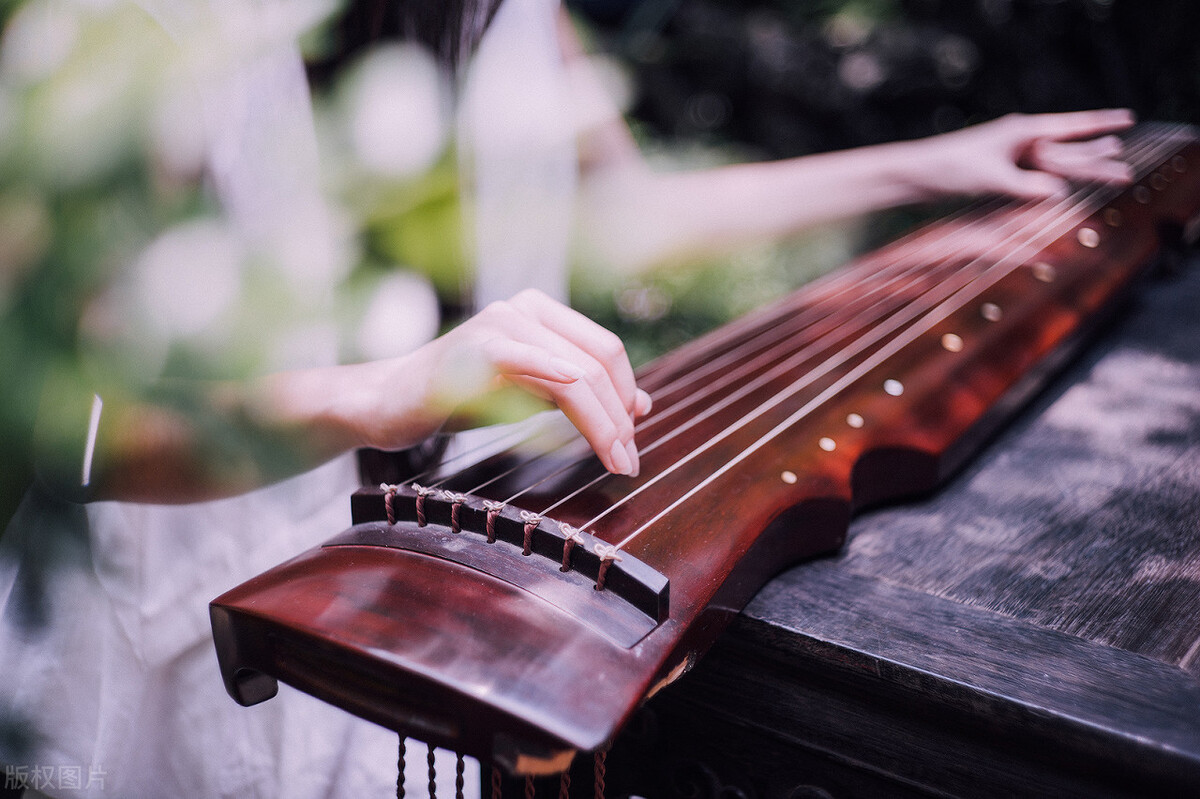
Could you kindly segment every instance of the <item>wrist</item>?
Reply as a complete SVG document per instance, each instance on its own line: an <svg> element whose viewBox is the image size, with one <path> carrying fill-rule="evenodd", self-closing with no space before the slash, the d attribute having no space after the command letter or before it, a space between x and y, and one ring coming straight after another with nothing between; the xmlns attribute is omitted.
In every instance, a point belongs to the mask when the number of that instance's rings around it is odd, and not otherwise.
<svg viewBox="0 0 1200 799"><path fill-rule="evenodd" d="M883 173L889 184L895 187L896 195L894 199L896 205L927 202L948 194L948 186L953 182L949 173L953 168L953 161L944 157L948 143L942 137L930 137L921 139L897 142L886 145Z"/></svg>
<svg viewBox="0 0 1200 799"><path fill-rule="evenodd" d="M365 447L386 450L402 449L418 443L436 432L447 416L438 409L431 384L431 365L436 363L437 354L422 348L412 353L389 359L317 370L301 376L294 387L305 397L293 404L297 415L293 423L304 426L333 453Z"/></svg>
<svg viewBox="0 0 1200 799"><path fill-rule="evenodd" d="M216 404L225 406L233 418L240 418L252 434L294 443L294 447L302 448L305 459L318 460L336 455L359 446L356 422L365 411L357 407L364 401L354 389L357 382L342 372L355 367L339 366L296 370L269 375L246 385L231 385L218 390Z"/></svg>

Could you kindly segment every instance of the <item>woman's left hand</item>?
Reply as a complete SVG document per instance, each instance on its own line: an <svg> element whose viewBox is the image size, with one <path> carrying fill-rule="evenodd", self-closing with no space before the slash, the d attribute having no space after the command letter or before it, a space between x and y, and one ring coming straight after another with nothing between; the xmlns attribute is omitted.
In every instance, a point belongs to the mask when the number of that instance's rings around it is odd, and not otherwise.
<svg viewBox="0 0 1200 799"><path fill-rule="evenodd" d="M1122 108L1067 113L1029 115L1013 114L982 124L924 140L922 144L936 150L934 160L941 168L928 171L930 193L981 194L996 193L1034 200L1067 193L1071 181L1098 182L1125 184L1131 180L1130 167L1122 160L1123 148L1121 140L1113 134L1129 127L1135 121L1132 113Z"/></svg>

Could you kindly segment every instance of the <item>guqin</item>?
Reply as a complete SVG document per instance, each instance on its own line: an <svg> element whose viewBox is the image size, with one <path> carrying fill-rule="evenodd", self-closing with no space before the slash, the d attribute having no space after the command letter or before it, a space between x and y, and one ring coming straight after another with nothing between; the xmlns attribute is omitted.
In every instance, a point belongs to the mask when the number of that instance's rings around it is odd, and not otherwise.
<svg viewBox="0 0 1200 799"><path fill-rule="evenodd" d="M993 201L929 226L642 368L638 383L654 397L654 411L636 426L642 469L639 478L610 476L558 414L546 415L481 456L456 458L396 484L363 489L352 497L352 528L214 600L211 617L223 678L232 697L246 706L273 697L277 679L405 735L480 758L513 774L546 774L566 769L577 752L604 750L642 699L686 671L763 583L786 565L839 548L856 508L932 489L958 468L1124 296L1160 248L1164 231L1185 231L1200 212L1200 146L1191 128L1147 123L1125 137L1135 181L1131 186L1079 186L1068 196L1028 204Z"/></svg>

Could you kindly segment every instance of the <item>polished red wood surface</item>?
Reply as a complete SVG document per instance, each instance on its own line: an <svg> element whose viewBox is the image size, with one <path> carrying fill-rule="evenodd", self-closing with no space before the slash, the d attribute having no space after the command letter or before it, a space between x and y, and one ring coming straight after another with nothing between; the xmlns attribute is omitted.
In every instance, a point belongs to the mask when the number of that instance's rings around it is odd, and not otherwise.
<svg viewBox="0 0 1200 799"><path fill-rule="evenodd" d="M464 470L447 469L391 488L364 489L353 498L355 528L214 600L211 614L223 675L233 698L248 705L271 696L276 678L407 735L502 763L518 773L561 769L573 751L603 747L638 703L659 683L682 673L765 580L792 562L838 548L856 507L933 488L961 464L1121 298L1159 248L1163 227L1184 227L1200 211L1200 150L1191 131L1143 126L1127 145L1140 179L1126 190L1083 188L1069 201L976 210L919 232L645 367L638 380L655 398L655 410L637 429L643 472L637 479L610 476L574 442L557 449L544 443L567 439L557 428L537 435L543 446L503 451Z"/></svg>

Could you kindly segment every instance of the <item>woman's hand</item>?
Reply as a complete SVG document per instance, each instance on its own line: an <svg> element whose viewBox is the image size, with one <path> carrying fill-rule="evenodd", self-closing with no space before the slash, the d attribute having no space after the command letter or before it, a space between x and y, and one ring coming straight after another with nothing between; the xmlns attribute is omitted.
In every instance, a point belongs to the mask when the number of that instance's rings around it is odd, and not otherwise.
<svg viewBox="0 0 1200 799"><path fill-rule="evenodd" d="M922 140L916 144L929 149L930 158L923 165L923 175L919 180L928 193L982 194L996 193L1034 200L1067 193L1069 181L1094 181L1123 184L1131 180L1129 167L1122 159L1122 142L1112 134L1130 126L1135 119L1128 110L1116 109L1054 114L1025 115L1014 114L958 131Z"/></svg>
<svg viewBox="0 0 1200 799"><path fill-rule="evenodd" d="M362 445L393 449L433 432L453 416L460 416L472 406L497 400L497 389L513 385L556 404L580 431L611 473L637 475L640 466L633 438L635 418L649 411L650 397L635 386L633 373L620 338L585 317L536 290L525 290L508 301L493 303L453 330L410 356L391 362L363 365L376 373L370 382L376 394L375 410L361 419Z"/></svg>
<svg viewBox="0 0 1200 799"><path fill-rule="evenodd" d="M640 471L632 420L650 410L650 397L635 386L633 372L619 338L580 314L531 289L506 302L495 303L450 332L406 356L372 362L280 372L253 381L191 386L191 401L178 407L106 401L99 434L96 477L87 497L166 503L196 501L240 493L312 467L335 455L361 446L397 450L420 442L457 416L470 423L470 408L499 402L498 390L511 385L558 405L586 438L606 468L613 473L635 475ZM202 407L206 428L181 408ZM79 486L64 485L56 489L71 497L79 494ZM211 435L222 419L230 435ZM265 461L258 456L266 449L273 453Z"/></svg>

